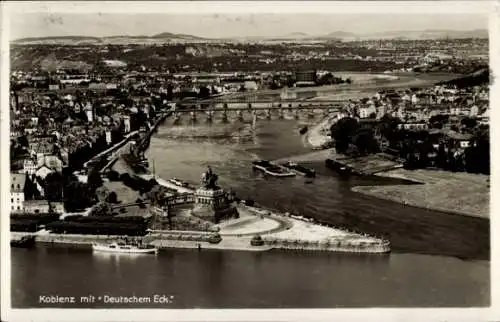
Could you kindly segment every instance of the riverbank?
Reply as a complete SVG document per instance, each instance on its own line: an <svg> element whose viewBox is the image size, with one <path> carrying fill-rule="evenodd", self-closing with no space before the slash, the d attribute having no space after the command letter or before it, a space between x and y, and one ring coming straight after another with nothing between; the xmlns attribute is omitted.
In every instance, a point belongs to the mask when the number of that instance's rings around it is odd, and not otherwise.
<svg viewBox="0 0 500 322"><path fill-rule="evenodd" d="M323 149L329 145L333 142L333 140L330 135L330 128L335 122L337 115L335 114L331 114L326 117L319 123L310 128L303 136L304 140L303 141L307 147L312 149L317 150Z"/></svg>
<svg viewBox="0 0 500 322"><path fill-rule="evenodd" d="M398 162L376 155L359 158L351 158L340 155L331 150L327 152L320 151L290 158L297 163L302 160L313 161L323 161L328 158L344 164L358 173L389 178L403 179L421 184L413 185L356 186L352 188L353 191L375 197L425 209L483 218L489 218L489 176L459 172L452 172L433 170L404 170ZM324 128L334 123L329 119L325 119L312 128L305 139L308 146L314 149L319 149L331 138L324 132Z"/></svg>
<svg viewBox="0 0 500 322"><path fill-rule="evenodd" d="M434 170L414 170L398 169L375 174L382 177L403 179L422 184L407 185L365 186L352 187L353 191L383 199L393 201L415 207L469 216L484 218L490 218L490 197L489 176L459 172L450 172Z"/></svg>
<svg viewBox="0 0 500 322"><path fill-rule="evenodd" d="M356 253L390 253L390 245L389 241L343 229L320 224L311 220L287 214L281 215L259 207L250 207L241 203L237 205L239 218L222 222L218 226L219 232L159 230L151 231L146 235L140 238L159 248L183 248L252 251L268 251L272 249L289 249L293 250ZM54 234L43 230L36 233L11 232L11 239L15 240L27 235L36 236L36 241L40 243L52 244L90 246L94 243L108 243L123 240L126 236L91 235L69 234ZM216 235L220 236L220 242L211 244L210 239ZM251 242L256 236L260 236L261 242L256 245Z"/></svg>

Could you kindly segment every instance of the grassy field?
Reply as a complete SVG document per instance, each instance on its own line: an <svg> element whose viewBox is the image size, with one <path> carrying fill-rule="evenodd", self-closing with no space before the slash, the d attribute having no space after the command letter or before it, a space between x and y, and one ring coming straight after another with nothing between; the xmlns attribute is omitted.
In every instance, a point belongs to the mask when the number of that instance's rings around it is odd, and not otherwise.
<svg viewBox="0 0 500 322"><path fill-rule="evenodd" d="M139 196L138 192L125 185L120 181L113 181L115 182L107 181L109 182L104 182L103 184L109 191L113 191L116 192L118 200L122 202L122 204L133 203L136 201Z"/></svg>
<svg viewBox="0 0 500 322"><path fill-rule="evenodd" d="M490 197L489 176L464 173L457 173L433 170L412 170L398 169L378 174L377 175L381 176L408 180L423 183L419 185L366 186L353 188L354 191L380 198L397 202L412 206L441 211L445 212L454 213L483 218L489 218L490 206L489 208Z"/></svg>

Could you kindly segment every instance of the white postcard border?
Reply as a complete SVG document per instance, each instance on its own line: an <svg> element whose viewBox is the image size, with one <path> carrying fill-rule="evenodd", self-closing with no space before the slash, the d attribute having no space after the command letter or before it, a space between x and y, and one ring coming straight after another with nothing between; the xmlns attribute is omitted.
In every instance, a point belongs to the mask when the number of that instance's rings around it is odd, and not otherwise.
<svg viewBox="0 0 500 322"><path fill-rule="evenodd" d="M193 14L198 13L296 13L375 13L379 12L407 14L412 13L478 13L491 12L490 25L490 64L495 76L495 81L491 88L490 105L496 107L500 106L500 39L499 4L488 1L437 1L405 2L401 1L339 2L332 3L324 1L310 2L231 2L227 1L211 2L110 2L58 2L16 2L2 3L1 42L1 111L0 115L1 147L1 191L5 192L9 190L9 139L9 18L13 13L44 12L64 12L87 13L103 12L116 13L150 13L168 9L169 13ZM491 296L491 308L410 309L369 309L304 309L242 310L169 309L161 310L139 309L10 309L10 271L9 220L8 193L2 193L0 198L1 210L1 294L2 320L9 321L181 321L330 321L336 320L369 321L373 320L390 321L492 321L500 319L498 307L500 296L498 288L500 269L500 256L499 241L500 235L499 220L491 215ZM500 195L498 183L500 168L492 165L500 164L500 146L491 144L491 214L497 213L499 209L499 200L496 196ZM498 109L491 109L491 124L500 124L500 114ZM493 125L490 132L493 143L500 140L500 131Z"/></svg>

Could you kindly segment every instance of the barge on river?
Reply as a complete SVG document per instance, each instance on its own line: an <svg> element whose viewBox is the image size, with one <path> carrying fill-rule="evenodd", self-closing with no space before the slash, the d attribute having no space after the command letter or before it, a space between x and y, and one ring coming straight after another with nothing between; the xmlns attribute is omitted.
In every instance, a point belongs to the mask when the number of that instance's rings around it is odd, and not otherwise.
<svg viewBox="0 0 500 322"><path fill-rule="evenodd" d="M262 171L263 172L268 175L270 175L276 177L291 177L296 175L295 172L290 171L290 170L283 166L275 164L267 160L260 160L258 161L254 161L253 164L253 169Z"/></svg>
<svg viewBox="0 0 500 322"><path fill-rule="evenodd" d="M287 168L296 173L303 176L310 178L316 177L316 173L314 169L308 168L296 163L292 162L293 161L289 161L281 165L286 168Z"/></svg>

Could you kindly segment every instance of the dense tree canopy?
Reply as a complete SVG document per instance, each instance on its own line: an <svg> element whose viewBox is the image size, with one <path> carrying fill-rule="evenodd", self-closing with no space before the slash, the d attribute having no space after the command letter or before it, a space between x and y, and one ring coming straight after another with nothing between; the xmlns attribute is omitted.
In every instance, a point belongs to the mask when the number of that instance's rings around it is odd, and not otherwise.
<svg viewBox="0 0 500 322"><path fill-rule="evenodd" d="M62 197L64 184L63 178L61 174L57 172L52 172L47 175L44 181L44 190L45 198L50 202L58 202L62 201Z"/></svg>
<svg viewBox="0 0 500 322"><path fill-rule="evenodd" d="M88 184L89 190L91 194L95 194L97 189L98 188L102 186L103 182L98 168L97 167L93 167L89 172L88 177Z"/></svg>
<svg viewBox="0 0 500 322"><path fill-rule="evenodd" d="M341 119L337 122L331 127L331 135L335 142L335 148L338 153L344 153L348 150L349 146L352 142L359 128L359 125L355 118L346 117Z"/></svg>
<svg viewBox="0 0 500 322"><path fill-rule="evenodd" d="M80 211L88 207L92 204L92 200L94 199L94 195L89 193L89 190L87 185L74 179L70 179L64 189L64 204L66 211L71 212Z"/></svg>

